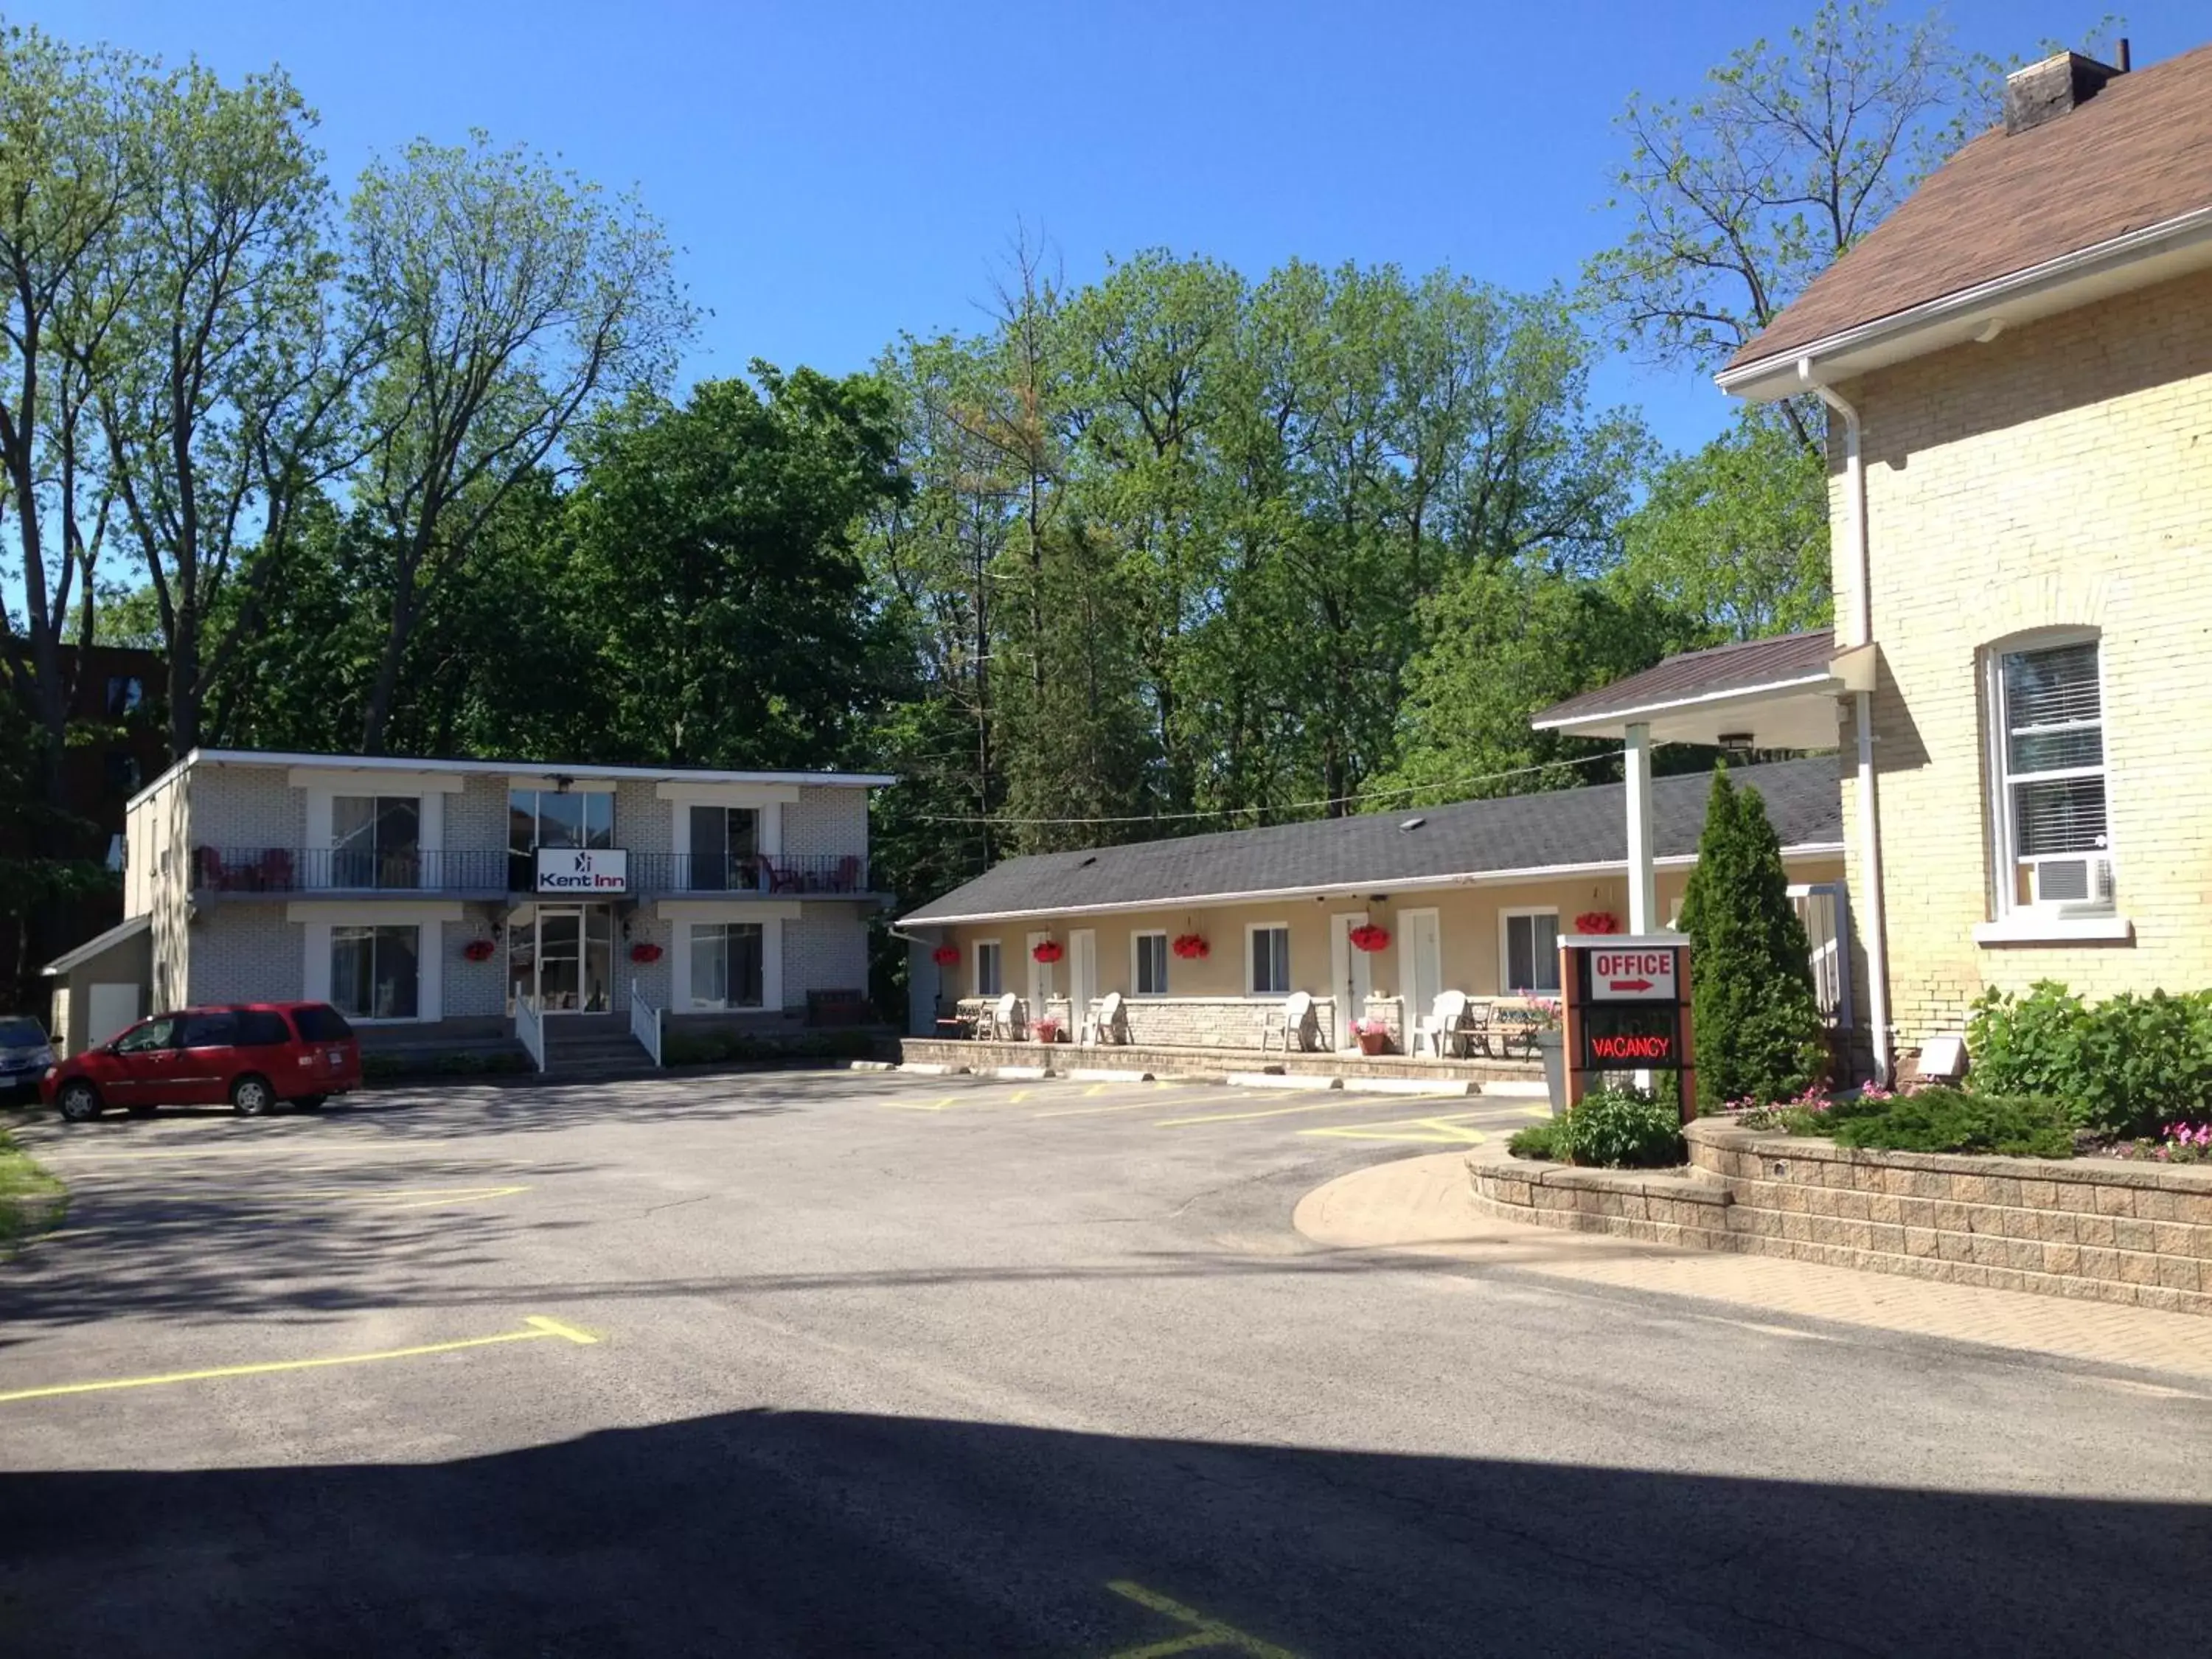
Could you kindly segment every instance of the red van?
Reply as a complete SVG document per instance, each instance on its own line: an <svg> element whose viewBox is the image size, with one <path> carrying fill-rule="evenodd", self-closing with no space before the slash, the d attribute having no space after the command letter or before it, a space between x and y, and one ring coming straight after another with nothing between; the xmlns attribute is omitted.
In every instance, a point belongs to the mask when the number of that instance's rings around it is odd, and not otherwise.
<svg viewBox="0 0 2212 1659"><path fill-rule="evenodd" d="M272 1111L281 1101L307 1110L361 1085L362 1071L359 1042L343 1016L325 1003L275 1003L193 1008L158 1015L49 1070L40 1083L41 1097L70 1121L88 1121L111 1105L143 1116L164 1105L229 1104L242 1115L260 1115Z"/></svg>

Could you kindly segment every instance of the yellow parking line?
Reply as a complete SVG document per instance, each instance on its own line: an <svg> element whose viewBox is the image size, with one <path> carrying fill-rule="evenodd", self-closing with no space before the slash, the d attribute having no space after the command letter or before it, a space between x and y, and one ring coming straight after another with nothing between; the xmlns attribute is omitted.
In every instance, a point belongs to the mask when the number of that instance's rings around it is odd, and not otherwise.
<svg viewBox="0 0 2212 1659"><path fill-rule="evenodd" d="M1329 1091L1333 1098L1318 1103L1255 1110L1212 1114L1158 1121L1155 1127L1182 1127L1206 1123L1255 1120L1329 1109L1376 1109L1399 1103L1386 1097Z"/></svg>
<svg viewBox="0 0 2212 1659"><path fill-rule="evenodd" d="M1119 1650L1109 1659L1151 1659L1208 1648L1231 1648L1254 1659L1297 1659L1291 1651L1266 1642L1132 1581L1122 1580L1109 1583L1108 1589L1189 1628L1189 1634L1165 1641Z"/></svg>
<svg viewBox="0 0 2212 1659"><path fill-rule="evenodd" d="M939 1112L951 1109L959 1103L960 1097L944 1097L932 1103L915 1100L890 1100L875 1103L887 1109L913 1111Z"/></svg>
<svg viewBox="0 0 2212 1659"><path fill-rule="evenodd" d="M1416 1144L1479 1145L1489 1138L1479 1130L1466 1127L1464 1120L1479 1115L1474 1112L1441 1116L1395 1120L1381 1123L1334 1127L1301 1130L1300 1135Z"/></svg>
<svg viewBox="0 0 2212 1659"><path fill-rule="evenodd" d="M543 1316L526 1316L524 1330L365 1353L287 1361L268 1362L135 1377L57 1385L0 1393L0 1404L39 1399L409 1358L509 1343L558 1338L578 1345L596 1345L599 1337Z"/></svg>

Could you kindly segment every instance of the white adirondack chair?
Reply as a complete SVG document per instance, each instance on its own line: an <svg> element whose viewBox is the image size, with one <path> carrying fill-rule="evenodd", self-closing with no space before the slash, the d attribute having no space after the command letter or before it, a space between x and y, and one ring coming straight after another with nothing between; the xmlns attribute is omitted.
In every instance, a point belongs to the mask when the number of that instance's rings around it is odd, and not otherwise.
<svg viewBox="0 0 2212 1659"><path fill-rule="evenodd" d="M1006 992L998 999L990 1013L991 1027L989 1035L994 1040L1012 1041L1018 1037L1021 1021L1021 1000L1016 993Z"/></svg>
<svg viewBox="0 0 2212 1659"><path fill-rule="evenodd" d="M1310 993L1299 992L1290 994L1276 1014L1271 1015L1262 1031L1261 1053L1267 1052L1272 1037L1279 1033L1285 1054L1291 1051L1293 1038L1299 1052L1308 1051L1316 1025L1314 999Z"/></svg>
<svg viewBox="0 0 2212 1659"><path fill-rule="evenodd" d="M1437 994L1432 1000L1430 1013L1419 1020L1415 1035L1414 1051L1417 1055L1425 1039L1434 1058L1444 1059L1448 1044L1455 1055L1466 1032L1465 1028L1468 1001L1466 993L1448 989Z"/></svg>
<svg viewBox="0 0 2212 1659"><path fill-rule="evenodd" d="M1094 1000L1088 1012L1085 1029L1079 1040L1103 1044L1115 1044L1125 1041L1122 1029L1124 998L1121 993L1115 991Z"/></svg>

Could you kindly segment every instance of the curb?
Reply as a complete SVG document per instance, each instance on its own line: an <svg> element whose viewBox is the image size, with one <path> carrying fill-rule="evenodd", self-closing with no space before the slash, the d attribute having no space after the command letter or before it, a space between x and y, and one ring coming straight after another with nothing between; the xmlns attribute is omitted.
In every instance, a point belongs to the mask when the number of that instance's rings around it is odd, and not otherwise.
<svg viewBox="0 0 2212 1659"><path fill-rule="evenodd" d="M1479 1092L1476 1084L1463 1080L1444 1080L1435 1082L1415 1079L1374 1078L1356 1078L1342 1080L1343 1089L1353 1092L1443 1097L1468 1097Z"/></svg>
<svg viewBox="0 0 2212 1659"><path fill-rule="evenodd" d="M1322 1091L1341 1089L1345 1080L1336 1077L1276 1073L1231 1073L1225 1079L1230 1085L1274 1089L1311 1090Z"/></svg>
<svg viewBox="0 0 2212 1659"><path fill-rule="evenodd" d="M1064 1074L1071 1080L1085 1082L1149 1082L1156 1079L1151 1072L1133 1069L1077 1067Z"/></svg>

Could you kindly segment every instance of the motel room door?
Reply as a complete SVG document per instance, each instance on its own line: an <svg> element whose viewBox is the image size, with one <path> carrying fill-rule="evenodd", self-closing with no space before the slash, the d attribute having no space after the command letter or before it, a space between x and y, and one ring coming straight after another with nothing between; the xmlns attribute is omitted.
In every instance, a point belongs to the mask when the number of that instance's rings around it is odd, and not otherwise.
<svg viewBox="0 0 2212 1659"><path fill-rule="evenodd" d="M1349 933L1367 922L1365 912L1338 914L1331 916L1332 992L1335 1006L1334 1047L1342 1051L1358 1046L1352 1023L1364 1016L1366 999L1371 986L1371 965L1368 953L1352 946Z"/></svg>
<svg viewBox="0 0 2212 1659"><path fill-rule="evenodd" d="M1444 988L1442 983L1439 912L1432 908L1400 911L1397 939L1399 994L1404 1000L1404 1026L1408 1052L1420 1021L1429 1017L1436 996Z"/></svg>
<svg viewBox="0 0 2212 1659"><path fill-rule="evenodd" d="M1091 1002L1097 995L1095 929L1077 929L1069 933L1067 957L1070 980L1070 1020L1074 1029L1070 1036L1079 1037L1085 1030Z"/></svg>

